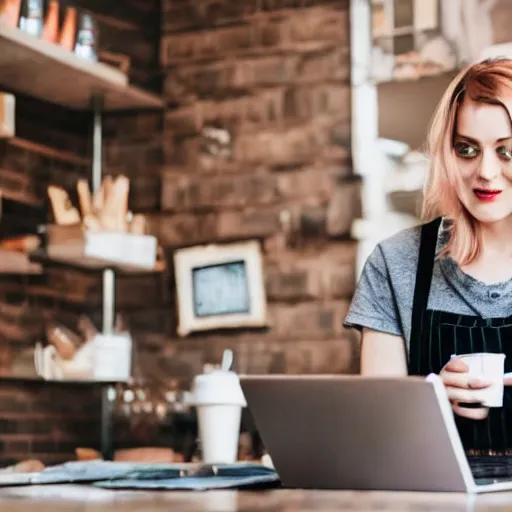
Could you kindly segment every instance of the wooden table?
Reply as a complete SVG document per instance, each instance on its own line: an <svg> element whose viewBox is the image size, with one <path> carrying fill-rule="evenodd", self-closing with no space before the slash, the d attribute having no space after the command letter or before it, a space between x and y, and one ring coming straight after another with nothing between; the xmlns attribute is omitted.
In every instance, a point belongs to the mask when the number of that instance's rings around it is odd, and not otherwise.
<svg viewBox="0 0 512 512"><path fill-rule="evenodd" d="M58 512L62 511L73 512L264 512L338 512L343 510L354 511L419 511L423 512L436 511L512 511L512 493L499 493L477 496L469 496L461 494L417 493L352 492L310 491L282 490L250 492L222 491L200 492L112 491L86 486L61 485L51 486L12 487L0 489L0 511L5 512Z"/></svg>

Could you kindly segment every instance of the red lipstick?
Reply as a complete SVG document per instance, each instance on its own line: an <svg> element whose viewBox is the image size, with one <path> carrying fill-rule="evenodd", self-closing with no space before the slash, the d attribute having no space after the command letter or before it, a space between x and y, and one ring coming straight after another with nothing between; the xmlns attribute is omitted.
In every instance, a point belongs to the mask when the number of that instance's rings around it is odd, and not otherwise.
<svg viewBox="0 0 512 512"><path fill-rule="evenodd" d="M482 201L486 201L487 202L492 201L502 192L501 190L485 189L474 189L474 192L478 199Z"/></svg>

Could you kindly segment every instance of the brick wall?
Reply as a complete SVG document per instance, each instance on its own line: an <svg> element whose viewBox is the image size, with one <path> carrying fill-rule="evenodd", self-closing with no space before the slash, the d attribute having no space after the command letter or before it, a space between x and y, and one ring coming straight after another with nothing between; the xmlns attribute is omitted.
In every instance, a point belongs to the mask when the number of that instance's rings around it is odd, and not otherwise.
<svg viewBox="0 0 512 512"><path fill-rule="evenodd" d="M225 347L234 349L236 368L243 373L338 373L358 370L358 340L354 333L343 330L342 323L354 286L355 243L348 237L352 219L359 215L359 182L352 174L350 152L350 118L348 0L207 1L177 0L162 2L162 38L158 41L158 3L133 0L106 8L96 0L78 1L101 15L102 31L101 46L109 51L126 53L133 57L129 75L134 82L164 92L167 106L164 114L144 113L105 116L105 172L127 174L132 181L130 208L148 214L151 230L159 237L171 264L173 249L205 242L223 242L256 238L262 242L271 327L260 331L242 330L178 337L172 267L169 274L144 278L124 278L117 281L118 310L124 312L136 342L135 376L165 386L176 378L186 385L206 362L218 362ZM43 336L44 318L54 318L73 327L83 311L100 326L101 280L93 275L48 268L43 276L2 278L0 289L0 375L25 375L31 371L31 346ZM59 150L56 154L35 146L5 144L3 165L27 195L39 199L47 184L54 181L72 190L78 177L88 174L90 155L90 118L24 100L19 102L20 138ZM10 412L29 438L52 444L53 457L43 445L32 444L16 450L8 443L9 429L0 427L0 461L34 455L47 460L70 457L72 445L83 446L85 442L80 430L69 429L65 445L54 442L53 433L38 433L29 407L22 416L14 407ZM132 421L119 436L119 445L177 444L170 439L169 421L157 425ZM30 396L33 403L50 388L48 384L18 385L10 380L5 392L19 397ZM91 411L99 411L99 401L94 390L80 390ZM229 134L230 140L220 148L207 132L210 127ZM71 394L62 389L54 404L65 406ZM46 414L54 426L60 422L49 409ZM92 434L87 444L94 446L98 441ZM72 418L75 412L63 410L63 415ZM34 209L34 221L41 213Z"/></svg>
<svg viewBox="0 0 512 512"><path fill-rule="evenodd" d="M353 291L355 244L348 237L351 221L360 213L359 182L352 175L350 152L349 20L348 1L290 0L233 2L226 0L202 2L168 0L163 2L161 53L163 90L168 107L165 116L163 142L165 165L162 175L161 212L151 216L151 226L171 255L175 248L206 242L224 242L257 237L264 246L266 284L272 326L268 330L205 334L179 339L173 329L164 335L147 338L140 347L152 368L186 378L199 371L204 362L218 362L225 347L233 348L239 372L336 373L357 371L358 341L353 333L344 330L341 324ZM211 151L210 127L229 134L228 142Z"/></svg>
<svg viewBox="0 0 512 512"><path fill-rule="evenodd" d="M64 462L75 459L75 448L82 446L100 449L100 419L99 415L100 389L77 385L47 384L43 386L36 382L19 382L1 380L0 387L0 467L9 465L29 457L36 457L48 464Z"/></svg>
<svg viewBox="0 0 512 512"><path fill-rule="evenodd" d="M52 463L73 459L75 448L81 446L100 448L99 419L101 403L99 391L96 387L46 383L27 380L34 377L33 348L35 341L44 339L45 320L54 319L74 329L79 315L85 311L100 327L101 323L101 278L91 274L47 268L41 276L0 276L0 413L0 467L31 456ZM0 187L8 195L23 202L4 200L0 220L1 237L34 231L36 225L51 219L46 198L46 187L53 182L73 192L78 178L90 175L92 116L88 113L79 113L18 96L16 113L17 135L15 139L0 142ZM160 82L158 55L160 13L157 0L126 0L121 7L92 0L80 0L74 4L94 11L100 23L100 49L128 56L131 62L129 73L132 82L158 91ZM157 330L165 321L160 310L162 301L157 294L164 288L164 281L150 279L142 282L136 278L127 284L144 296L126 292L127 282L119 281L117 290L121 306L137 329L149 325ZM155 208L159 204L158 191L148 187L144 178L134 180L133 201L135 208ZM113 125L140 126L142 117L133 116L126 120L107 116L105 126L107 138ZM146 315L139 314L140 305L157 306ZM107 170L115 173L125 170L115 167Z"/></svg>

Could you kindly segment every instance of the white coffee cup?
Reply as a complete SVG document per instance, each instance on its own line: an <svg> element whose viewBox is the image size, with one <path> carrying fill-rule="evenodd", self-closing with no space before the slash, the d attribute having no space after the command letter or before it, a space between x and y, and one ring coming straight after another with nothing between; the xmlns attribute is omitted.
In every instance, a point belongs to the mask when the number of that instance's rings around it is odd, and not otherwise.
<svg viewBox="0 0 512 512"><path fill-rule="evenodd" d="M214 369L196 377L193 384L191 400L197 411L199 432L203 459L203 463L234 463L237 459L242 408L247 405L240 384L239 377L235 372L218 369Z"/></svg>
<svg viewBox="0 0 512 512"><path fill-rule="evenodd" d="M481 378L490 381L492 384L487 388L478 390L482 397L482 405L488 407L503 407L504 381L504 370L505 354L499 353L477 353L471 354L452 355L451 358L461 359L469 367L469 374L471 378Z"/></svg>

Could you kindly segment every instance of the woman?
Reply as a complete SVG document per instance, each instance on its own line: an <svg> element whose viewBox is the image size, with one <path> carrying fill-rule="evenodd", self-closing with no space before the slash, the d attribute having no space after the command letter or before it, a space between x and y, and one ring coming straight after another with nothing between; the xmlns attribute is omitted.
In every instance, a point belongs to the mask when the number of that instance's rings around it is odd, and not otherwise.
<svg viewBox="0 0 512 512"><path fill-rule="evenodd" d="M512 448L512 387L505 387L504 408L488 409L480 406L482 389L490 382L469 378L464 362L449 359L454 353L497 352L506 354L505 371L512 370L512 59L486 60L473 65L458 75L447 89L433 117L428 139L428 147L431 166L424 193L424 217L430 221L421 227L403 231L379 244L368 259L357 287L345 324L362 330L361 371L362 375L426 375L432 372L439 373L447 390L465 448L472 454L505 453Z"/></svg>

